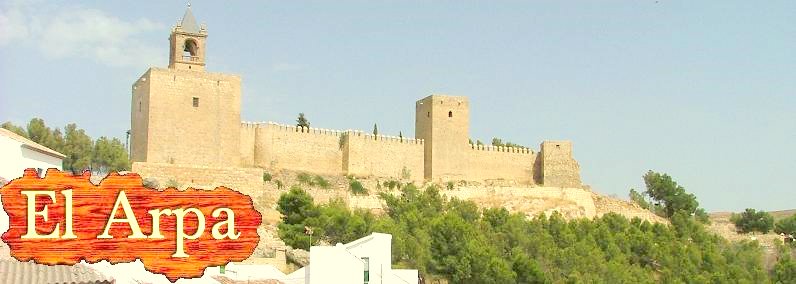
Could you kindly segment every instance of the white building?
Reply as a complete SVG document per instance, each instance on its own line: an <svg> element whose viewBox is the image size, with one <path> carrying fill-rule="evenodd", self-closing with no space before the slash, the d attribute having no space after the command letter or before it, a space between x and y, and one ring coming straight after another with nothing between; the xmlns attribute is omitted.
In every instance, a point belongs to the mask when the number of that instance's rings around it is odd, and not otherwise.
<svg viewBox="0 0 796 284"><path fill-rule="evenodd" d="M62 169L62 161L67 156L32 141L6 129L0 128L0 157L2 157L2 162L0 162L0 179L4 180L7 182L22 176L26 168L34 168L43 173L49 168L55 168Z"/></svg>
<svg viewBox="0 0 796 284"><path fill-rule="evenodd" d="M313 246L310 250L310 264L290 275L297 275L302 269L305 276L305 283L309 284L330 283L400 284L410 283L414 284L418 283L418 270L393 269L391 261L391 234L373 233L371 235L364 237L347 244L338 244L334 246Z"/></svg>
<svg viewBox="0 0 796 284"><path fill-rule="evenodd" d="M35 168L41 173L45 172L48 168L55 168L62 169L62 161L65 155L43 146L6 129L0 128L0 186L22 176L26 168ZM4 233L9 227L9 222L7 214L2 210L0 210L0 234ZM0 200L0 209L3 204Z"/></svg>

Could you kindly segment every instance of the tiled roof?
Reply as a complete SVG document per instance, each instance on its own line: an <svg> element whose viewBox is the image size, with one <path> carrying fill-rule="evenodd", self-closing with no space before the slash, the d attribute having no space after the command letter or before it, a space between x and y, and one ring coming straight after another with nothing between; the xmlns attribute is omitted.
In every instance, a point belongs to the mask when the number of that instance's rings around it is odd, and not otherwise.
<svg viewBox="0 0 796 284"><path fill-rule="evenodd" d="M73 266L63 265L55 265L51 266L47 265L36 264L31 261L27 262L20 262L13 259L0 259L0 283L7 284L27 284L31 283L52 284L111 284L116 282L111 277L107 277L96 271L86 266L79 264Z"/></svg>
<svg viewBox="0 0 796 284"><path fill-rule="evenodd" d="M66 157L65 155L42 145L32 141L13 132L4 128L0 128L0 136L4 136L17 141L23 144L23 146L33 150L47 154L51 156L57 157L62 159Z"/></svg>

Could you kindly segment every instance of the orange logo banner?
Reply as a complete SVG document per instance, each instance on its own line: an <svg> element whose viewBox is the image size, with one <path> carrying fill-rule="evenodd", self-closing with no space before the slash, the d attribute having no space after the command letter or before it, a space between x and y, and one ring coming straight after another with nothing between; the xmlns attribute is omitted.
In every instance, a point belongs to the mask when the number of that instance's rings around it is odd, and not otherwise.
<svg viewBox="0 0 796 284"><path fill-rule="evenodd" d="M21 178L12 181L0 190L3 207L9 217L10 228L1 238L10 248L12 256L21 261L33 260L41 264L74 264L83 259L91 263L106 260L112 263L131 262L139 257L148 271L165 275L172 283L181 278L201 277L205 267L223 265L231 261L242 261L251 255L259 240L257 228L261 223L261 214L255 210L250 197L225 187L207 190L189 188L183 191L172 188L160 190L143 187L141 176L133 173L122 175L112 173L97 185L91 184L88 172L79 177L53 169L47 171L45 178L40 178L34 170L28 169Z"/></svg>

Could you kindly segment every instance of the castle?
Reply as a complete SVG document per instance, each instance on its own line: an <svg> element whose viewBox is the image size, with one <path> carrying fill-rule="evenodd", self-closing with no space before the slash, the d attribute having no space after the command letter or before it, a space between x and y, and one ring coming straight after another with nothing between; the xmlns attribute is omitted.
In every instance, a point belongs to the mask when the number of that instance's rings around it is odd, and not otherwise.
<svg viewBox="0 0 796 284"><path fill-rule="evenodd" d="M261 182L263 170L287 170L309 172L318 174L397 178L418 181L477 181L504 180L518 183L554 187L582 187L578 164L573 158L571 141L543 141L539 153L532 149L471 144L469 140L469 100L461 96L431 95L416 102L415 138L373 135L359 131L342 131L269 123L240 122L241 78L236 75L207 72L205 68L207 29L197 23L189 7L170 34L170 56L168 68L151 68L132 85L131 120L131 158L134 172L147 176L167 177L191 184L224 184L231 187L254 188Z"/></svg>

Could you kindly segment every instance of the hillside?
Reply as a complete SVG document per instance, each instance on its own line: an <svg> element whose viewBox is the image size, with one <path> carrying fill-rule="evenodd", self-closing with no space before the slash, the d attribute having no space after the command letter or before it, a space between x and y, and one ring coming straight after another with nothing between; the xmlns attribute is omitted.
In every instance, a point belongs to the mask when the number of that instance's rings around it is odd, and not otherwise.
<svg viewBox="0 0 796 284"><path fill-rule="evenodd" d="M773 232L766 234L756 232L745 234L737 232L735 225L729 220L733 212L715 212L709 214L711 223L707 228L712 232L730 241L737 242L747 240L757 241L760 245L764 253L764 263L766 268L770 268L775 263L777 258L776 243L782 243L782 237ZM768 212L777 220L796 214L796 208L789 210L785 210Z"/></svg>

